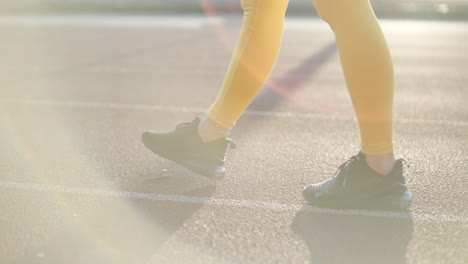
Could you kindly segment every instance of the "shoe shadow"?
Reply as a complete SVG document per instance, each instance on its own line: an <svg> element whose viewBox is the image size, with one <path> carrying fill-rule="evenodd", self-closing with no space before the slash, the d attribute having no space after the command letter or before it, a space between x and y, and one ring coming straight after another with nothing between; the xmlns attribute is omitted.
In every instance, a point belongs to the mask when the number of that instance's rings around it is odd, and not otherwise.
<svg viewBox="0 0 468 264"><path fill-rule="evenodd" d="M117 256L111 263L147 263L160 253L160 248L178 231L180 227L204 205L204 199L208 199L214 195L217 185L213 182L192 173L169 161L164 161L158 166L149 169L142 174L139 182L135 184L138 193L148 194L149 198L127 200L127 205L131 208L130 215L117 217L108 221L106 228L107 240ZM160 172L170 174L166 177L160 177ZM157 195L158 198L151 199Z"/></svg>
<svg viewBox="0 0 468 264"><path fill-rule="evenodd" d="M152 199L151 192L139 193L144 195L136 197L137 192L121 192L122 196L100 196L98 201L93 197L79 197L79 204L74 196L62 196L61 201L66 203L70 212L76 212L75 216L68 217L65 215L57 220L52 217L51 224L40 227L46 229L50 234L40 239L40 244L33 244L26 250L7 263L46 263L50 264L61 263L73 264L90 263L109 264L146 263L154 257L166 253L160 248L178 231L180 227L204 205L203 200L191 199L196 202L160 201L164 199ZM211 197L214 193L216 186L209 185L184 192L178 193L178 197Z"/></svg>
<svg viewBox="0 0 468 264"><path fill-rule="evenodd" d="M158 189L163 189L167 192L178 193L177 195L169 194L169 196L188 198L196 202L159 201L149 200L133 200L132 204L134 208L139 214L141 218L145 219L147 223L154 227L146 230L139 230L140 234L135 236L130 240L123 236L121 238L128 241L122 245L121 250L126 250L123 254L127 259L122 263L147 263L158 251L161 246L179 230L179 228L203 206L203 202L196 198L204 199L212 196L216 189L216 185L210 185L192 189L181 193L175 190L188 188L186 180L177 179L175 180L165 180L166 183L158 182ZM163 188L164 184L167 188Z"/></svg>
<svg viewBox="0 0 468 264"><path fill-rule="evenodd" d="M305 210L308 206L304 206L296 215L291 226L294 233L306 242L310 252L310 263L357 263L361 264L390 263L395 264L406 263L406 251L413 234L413 222L411 217L403 219L350 215L342 215L312 212Z"/></svg>

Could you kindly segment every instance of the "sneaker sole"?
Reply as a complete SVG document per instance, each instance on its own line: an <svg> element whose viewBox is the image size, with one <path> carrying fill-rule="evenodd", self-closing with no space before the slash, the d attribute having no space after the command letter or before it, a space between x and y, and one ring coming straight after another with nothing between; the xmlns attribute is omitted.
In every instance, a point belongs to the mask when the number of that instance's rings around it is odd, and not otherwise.
<svg viewBox="0 0 468 264"><path fill-rule="evenodd" d="M315 201L307 201L311 204L316 206L325 208L344 209L353 209L376 210L381 210L402 211L407 210L411 207L413 199L412 194L408 191L406 191L401 194L397 196L393 195L386 196L375 198L371 200L348 200L344 202L330 201L321 202Z"/></svg>
<svg viewBox="0 0 468 264"><path fill-rule="evenodd" d="M197 174L211 179L219 180L225 177L225 168L220 166L218 166L207 168L208 167L202 165L201 162L198 162L194 160L186 160L168 159L170 160Z"/></svg>
<svg viewBox="0 0 468 264"><path fill-rule="evenodd" d="M225 168L220 166L208 167L201 162L194 160L188 160L175 157L169 155L165 155L152 148L146 144L144 140L143 141L144 146L155 154L163 158L171 161L199 175L203 176L207 178L218 180L224 178L225 174Z"/></svg>

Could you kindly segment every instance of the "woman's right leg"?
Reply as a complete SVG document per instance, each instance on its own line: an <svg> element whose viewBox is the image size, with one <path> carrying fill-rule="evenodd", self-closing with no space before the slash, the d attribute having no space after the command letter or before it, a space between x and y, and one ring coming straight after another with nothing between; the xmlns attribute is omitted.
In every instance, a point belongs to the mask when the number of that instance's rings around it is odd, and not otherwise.
<svg viewBox="0 0 468 264"><path fill-rule="evenodd" d="M244 11L242 30L222 87L214 103L209 110L206 117L203 118L198 129L200 136L205 142L226 136L229 131L234 125L267 80L278 56L282 40L284 17L288 4L288 0L241 0L241 4Z"/></svg>
<svg viewBox="0 0 468 264"><path fill-rule="evenodd" d="M340 166L334 177L323 182L309 185L303 191L304 198L311 203L325 207L383 209L407 209L411 204L413 198L406 185L406 180L403 174L403 160L399 159L395 161L393 153L393 67L389 49L376 17L368 0L313 0L317 12L331 27L335 35L343 70L358 121L361 135L361 151Z"/></svg>

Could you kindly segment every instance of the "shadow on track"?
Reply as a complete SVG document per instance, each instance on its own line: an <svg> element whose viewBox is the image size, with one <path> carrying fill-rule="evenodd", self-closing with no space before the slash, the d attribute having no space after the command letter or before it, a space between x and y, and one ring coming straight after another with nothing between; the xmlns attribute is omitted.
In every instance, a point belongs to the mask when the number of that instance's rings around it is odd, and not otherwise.
<svg viewBox="0 0 468 264"><path fill-rule="evenodd" d="M75 217L58 225L51 223L39 228L48 230L48 237L39 238L40 244L29 246L27 251L14 255L14 259L6 259L0 256L1 263L56 264L63 263L74 264L89 263L112 264L145 263L158 256L160 250L165 253L161 248L180 228L185 222L204 205L199 203L158 202L148 199L122 199L114 197L100 197L99 201L83 196L80 200L84 207L73 205L76 212ZM204 186L179 195L211 197L215 190L215 186ZM77 203L69 199L68 204ZM59 221L51 217L51 221Z"/></svg>
<svg viewBox="0 0 468 264"><path fill-rule="evenodd" d="M358 216L329 214L321 214L305 211L303 207L296 215L291 226L292 229L296 235L305 241L309 248L310 254L310 263L352 263L367 264L383 263L402 264L406 263L406 253L407 247L412 238L413 230L413 222L411 218L407 219L393 219L381 217Z"/></svg>
<svg viewBox="0 0 468 264"><path fill-rule="evenodd" d="M247 109L251 111L264 111L269 112L274 110L289 100L298 92L304 88L307 81L314 77L317 73L337 52L335 41L333 41L325 45L318 51L307 57L278 79L273 80L268 82L263 89L253 100ZM232 132L233 138L240 140L241 138L250 134L261 126L258 122L268 117L260 116L250 116L246 119L244 115L238 120L236 127Z"/></svg>
<svg viewBox="0 0 468 264"><path fill-rule="evenodd" d="M297 66L293 68L280 78L269 81L264 88L265 90L254 99L248 109L256 111L272 111L279 105L285 101L289 100L292 95L304 88L305 83L316 75L317 73L337 52L335 41L334 41L323 46L318 52L312 54L300 62Z"/></svg>

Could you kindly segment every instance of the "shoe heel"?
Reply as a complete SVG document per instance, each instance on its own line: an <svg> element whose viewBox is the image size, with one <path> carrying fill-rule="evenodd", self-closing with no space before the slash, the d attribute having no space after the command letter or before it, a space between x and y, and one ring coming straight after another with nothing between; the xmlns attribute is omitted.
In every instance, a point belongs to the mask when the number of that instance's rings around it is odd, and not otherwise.
<svg viewBox="0 0 468 264"><path fill-rule="evenodd" d="M409 209L411 207L413 200L412 195L409 191L405 191L401 197L400 198L400 208L403 209Z"/></svg>
<svg viewBox="0 0 468 264"><path fill-rule="evenodd" d="M374 209L381 210L379 209L388 210L406 210L410 208L412 204L412 195L409 191L405 191L403 194L396 196L392 195L383 197L377 200L372 201L369 209Z"/></svg>

